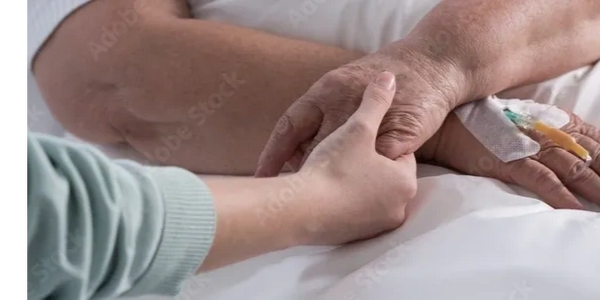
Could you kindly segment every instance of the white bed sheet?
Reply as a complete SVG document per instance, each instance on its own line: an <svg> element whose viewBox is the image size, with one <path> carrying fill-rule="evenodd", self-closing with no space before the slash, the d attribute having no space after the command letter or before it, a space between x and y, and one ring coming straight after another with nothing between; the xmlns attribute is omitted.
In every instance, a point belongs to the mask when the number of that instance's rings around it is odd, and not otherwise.
<svg viewBox="0 0 600 300"><path fill-rule="evenodd" d="M345 299L462 299L542 300L562 299L585 300L600 299L600 215L594 212L567 210L555 210L532 198L521 196L521 191L494 180L455 174L444 169L432 166L419 165L419 192L409 211L409 218L401 228L391 233L371 240L340 247L302 247L265 255L196 277L189 281L178 299ZM157 297L147 297L143 299L168 299Z"/></svg>

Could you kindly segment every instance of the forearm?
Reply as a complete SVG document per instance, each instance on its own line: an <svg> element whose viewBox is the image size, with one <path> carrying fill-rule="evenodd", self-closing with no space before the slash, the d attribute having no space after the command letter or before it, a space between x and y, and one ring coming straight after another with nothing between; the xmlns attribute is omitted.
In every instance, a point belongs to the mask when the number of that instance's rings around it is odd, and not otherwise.
<svg viewBox="0 0 600 300"><path fill-rule="evenodd" d="M175 168L149 168L125 161L115 163L87 146L65 142L54 137L32 134L28 138L28 270L29 296L33 299L44 299L51 295L63 298L81 298L77 295L112 298L120 296L135 296L152 293L175 294L181 282L194 272L211 270L252 257L309 242L305 226L315 217L302 208L309 202L330 200L323 192L323 180L309 183L296 175L264 179L248 178L205 178L204 182L189 172ZM310 185L311 189L302 188Z"/></svg>
<svg viewBox="0 0 600 300"><path fill-rule="evenodd" d="M90 42L98 42L102 34L102 25L110 24L120 10L129 8L132 3L102 0L92 2L67 19L38 57L35 66L36 77L52 110L60 121L71 131L87 139L100 142L126 141L155 161L182 166L197 172L236 174L248 174L253 172L257 158L278 117L324 73L356 58L359 54L332 47L279 37L258 31L220 23L177 17L162 10L147 9L124 35L108 50L92 54L88 48ZM66 50L81 53L75 57L64 57ZM97 130L106 127L110 132ZM182 138L177 132L185 132Z"/></svg>
<svg viewBox="0 0 600 300"><path fill-rule="evenodd" d="M253 30L228 25L196 20L178 20L159 25L147 39L149 43L157 42L147 60L158 62L152 65L134 58L130 63L138 70L129 78L124 78L122 82L131 82L124 90L128 99L138 99L138 107L133 109L145 118L151 118L152 122L160 124L160 132L147 138L143 133L135 132L143 126L117 125L127 127L127 141L142 152L148 151L153 160L181 166L198 172L228 174L251 174L254 170L260 152L263 148L277 120L289 106L326 72L356 58L357 54L340 49L277 37ZM190 136L181 140L180 146L168 146L164 139L176 136L176 129L189 128ZM183 51L175 56L185 61L191 68L183 75L181 63L173 63L171 53ZM158 85L153 82L170 82L156 89L143 89ZM170 150L166 156L159 152L159 148Z"/></svg>
<svg viewBox="0 0 600 300"><path fill-rule="evenodd" d="M213 245L206 259L201 267L201 271L211 270L249 258L270 252L284 249L301 244L305 239L306 235L303 226L310 223L308 216L299 205L305 206L318 197L325 197L323 193L319 194L313 192L318 189L318 185L311 185L311 189L300 189L298 184L308 184L294 175L269 178L204 178L214 197L218 217L216 234Z"/></svg>
<svg viewBox="0 0 600 300"><path fill-rule="evenodd" d="M532 0L487 1L483 0L446 0L441 3L422 20L403 42L415 45L435 59L451 61L468 74L470 91L460 102L472 100L513 87L544 80L584 65L592 63L600 58L600 2L593 0L554 0L550 1Z"/></svg>

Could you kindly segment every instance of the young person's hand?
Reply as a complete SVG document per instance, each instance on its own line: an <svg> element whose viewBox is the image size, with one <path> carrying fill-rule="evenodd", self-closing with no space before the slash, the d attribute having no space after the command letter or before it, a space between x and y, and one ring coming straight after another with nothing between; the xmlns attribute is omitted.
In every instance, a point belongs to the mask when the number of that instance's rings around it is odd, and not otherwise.
<svg viewBox="0 0 600 300"><path fill-rule="evenodd" d="M416 194L416 165L414 156L410 154L392 160L378 153L375 148L377 134L383 118L392 103L396 87L394 75L388 72L383 72L376 77L375 82L370 83L365 92L360 106L347 122L320 143L310 155L299 172L294 175L311 183L310 188L313 194L312 198L298 206L297 213L305 216L304 243L315 244L338 244L360 239L372 237L386 231L397 228L404 221L406 202Z"/></svg>
<svg viewBox="0 0 600 300"><path fill-rule="evenodd" d="M298 172L290 175L270 178L205 179L214 197L217 214L217 230L213 246L202 267L205 271L268 252L301 245L337 245L374 236L399 227L404 221L406 204L416 194L416 161L412 154L392 160L381 155L374 149L377 133L383 117L390 107L395 90L394 75L384 71L367 87L360 107L345 123L317 146Z"/></svg>

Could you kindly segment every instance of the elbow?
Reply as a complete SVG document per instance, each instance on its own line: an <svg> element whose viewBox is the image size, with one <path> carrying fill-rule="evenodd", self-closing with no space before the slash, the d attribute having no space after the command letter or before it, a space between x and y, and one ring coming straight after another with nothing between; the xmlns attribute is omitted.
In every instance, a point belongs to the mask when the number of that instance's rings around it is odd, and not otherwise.
<svg viewBox="0 0 600 300"><path fill-rule="evenodd" d="M63 84L57 84L61 76L44 76L42 71L36 74L36 81L43 97L55 119L69 132L91 142L104 144L109 143L117 143L122 141L120 135L111 123L115 118L115 104L112 87L99 84L82 84L72 80Z"/></svg>
<svg viewBox="0 0 600 300"><path fill-rule="evenodd" d="M123 104L118 100L119 88L113 84L101 81L82 70L86 67L76 59L72 60L58 57L53 52L51 47L45 47L38 55L34 63L34 76L43 98L54 117L67 131L91 142L105 144L122 142L121 135L113 124L123 118L128 117L123 113L118 113Z"/></svg>
<svg viewBox="0 0 600 300"><path fill-rule="evenodd" d="M141 118L132 112L130 101L126 100L128 89L122 75L128 71L122 54L130 51L130 44L123 41L105 53L96 53L93 46L102 35L95 26L86 25L86 19L94 18L89 11L95 5L90 4L77 11L63 22L41 48L33 62L33 72L38 86L43 97L54 117L66 130L88 141L101 144L120 143L125 141L120 127L136 121ZM108 20L98 19L95 23L101 24Z"/></svg>

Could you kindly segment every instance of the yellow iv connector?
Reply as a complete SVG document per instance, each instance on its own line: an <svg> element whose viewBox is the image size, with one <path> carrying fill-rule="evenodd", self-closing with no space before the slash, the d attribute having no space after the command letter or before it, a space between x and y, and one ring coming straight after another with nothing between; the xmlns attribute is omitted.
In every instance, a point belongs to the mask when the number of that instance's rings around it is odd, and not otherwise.
<svg viewBox="0 0 600 300"><path fill-rule="evenodd" d="M528 116L515 113L505 108L504 113L509 119L518 126L528 129L534 129L546 136L560 147L573 153L583 160L588 164L592 161L588 151L585 148L578 144L574 138L565 132L557 128L547 125L540 121Z"/></svg>

